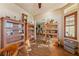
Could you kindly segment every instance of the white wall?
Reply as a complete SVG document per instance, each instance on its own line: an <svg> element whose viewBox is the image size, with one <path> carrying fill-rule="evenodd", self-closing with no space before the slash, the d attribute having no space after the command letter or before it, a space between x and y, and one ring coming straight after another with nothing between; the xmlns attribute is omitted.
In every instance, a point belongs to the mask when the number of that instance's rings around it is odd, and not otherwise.
<svg viewBox="0 0 79 59"><path fill-rule="evenodd" d="M13 3L0 3L0 17L10 16L10 17L14 19L14 16L16 16L16 19L18 20L22 19L21 18L22 13L24 13L28 15L28 22L33 22L33 17L28 13L24 10L15 4Z"/></svg>

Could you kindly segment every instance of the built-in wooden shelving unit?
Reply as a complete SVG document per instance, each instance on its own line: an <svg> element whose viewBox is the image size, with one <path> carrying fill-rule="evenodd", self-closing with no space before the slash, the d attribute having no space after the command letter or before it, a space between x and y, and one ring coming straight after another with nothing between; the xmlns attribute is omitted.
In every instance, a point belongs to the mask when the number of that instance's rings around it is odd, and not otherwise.
<svg viewBox="0 0 79 59"><path fill-rule="evenodd" d="M14 47L18 48L15 50L22 49L20 48L24 47L25 43L25 36L24 31L25 33L24 26L25 28L24 22L20 21L21 20L16 20L8 18L1 18L0 21L1 26L0 27L0 32L1 30L0 35L1 35L0 39L1 37L0 41L0 45L1 51L5 54L6 53L6 56L8 52L9 53L9 51L5 49L7 48L8 50L9 47L14 45ZM4 51L8 51L6 52ZM10 49L11 49L11 48L10 47Z"/></svg>

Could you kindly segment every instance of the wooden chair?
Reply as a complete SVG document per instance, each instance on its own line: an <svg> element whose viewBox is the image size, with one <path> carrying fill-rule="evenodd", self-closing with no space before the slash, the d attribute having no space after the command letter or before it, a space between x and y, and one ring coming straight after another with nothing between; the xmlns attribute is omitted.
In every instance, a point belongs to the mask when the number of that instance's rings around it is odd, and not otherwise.
<svg viewBox="0 0 79 59"><path fill-rule="evenodd" d="M18 52L18 50L17 45L11 45L11 46L4 48L2 52L1 53L2 56L16 56Z"/></svg>

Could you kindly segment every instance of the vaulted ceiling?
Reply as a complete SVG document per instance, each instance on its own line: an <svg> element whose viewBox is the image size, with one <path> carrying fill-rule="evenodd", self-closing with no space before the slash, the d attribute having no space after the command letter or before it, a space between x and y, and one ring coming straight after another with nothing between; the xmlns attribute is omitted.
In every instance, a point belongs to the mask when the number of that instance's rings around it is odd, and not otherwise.
<svg viewBox="0 0 79 59"><path fill-rule="evenodd" d="M66 3L42 3L41 8L38 7L38 3L19 3L15 4L22 8L29 13L33 15L35 15L39 14L44 13L50 10L55 10L63 7L68 4Z"/></svg>

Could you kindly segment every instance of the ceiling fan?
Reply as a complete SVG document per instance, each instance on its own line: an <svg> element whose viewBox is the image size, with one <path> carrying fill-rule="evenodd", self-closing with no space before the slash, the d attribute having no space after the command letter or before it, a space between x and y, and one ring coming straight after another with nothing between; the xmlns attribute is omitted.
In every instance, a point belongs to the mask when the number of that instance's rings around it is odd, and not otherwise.
<svg viewBox="0 0 79 59"><path fill-rule="evenodd" d="M42 4L40 3L38 3L38 6L40 10Z"/></svg>

